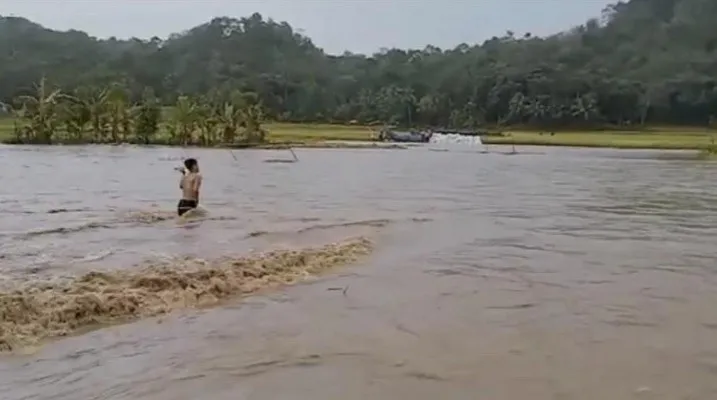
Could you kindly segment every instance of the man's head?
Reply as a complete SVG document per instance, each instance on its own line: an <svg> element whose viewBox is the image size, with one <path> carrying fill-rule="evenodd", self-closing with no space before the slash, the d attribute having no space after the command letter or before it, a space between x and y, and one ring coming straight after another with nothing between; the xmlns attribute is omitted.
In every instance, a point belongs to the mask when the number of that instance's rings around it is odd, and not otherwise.
<svg viewBox="0 0 717 400"><path fill-rule="evenodd" d="M193 158L189 158L184 161L184 165L187 171L191 172L195 172L195 173L199 171L198 163L196 159Z"/></svg>

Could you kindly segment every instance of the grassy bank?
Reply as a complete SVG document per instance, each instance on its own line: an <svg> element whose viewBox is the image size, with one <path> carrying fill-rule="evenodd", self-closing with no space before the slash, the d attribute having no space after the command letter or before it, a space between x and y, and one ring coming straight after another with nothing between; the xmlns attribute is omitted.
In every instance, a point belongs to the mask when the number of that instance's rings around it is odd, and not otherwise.
<svg viewBox="0 0 717 400"><path fill-rule="evenodd" d="M367 126L349 125L310 124L272 123L268 123L263 126L269 131L268 140L274 142L306 142L329 141L369 141L373 140L375 135L373 130Z"/></svg>
<svg viewBox="0 0 717 400"><path fill-rule="evenodd" d="M497 136L485 137L484 144L504 144L550 146L565 146L626 149L704 150L710 146L712 135L717 136L717 132L713 132L702 130L673 128L675 129L658 129L646 131L603 131L567 132L556 132L552 135L545 133L521 131L512 132L508 131L504 137Z"/></svg>
<svg viewBox="0 0 717 400"><path fill-rule="evenodd" d="M545 132L522 130L518 131L506 130L503 136L483 136L482 141L488 145L512 145L563 146L630 149L646 149L705 150L710 146L712 137L717 137L717 131L690 127L686 128L675 127L663 128L658 127L644 130L606 131L572 131L556 132L552 135ZM265 125L270 132L269 140L275 142L294 141L305 142L335 140L344 141L372 141L375 135L370 127L356 126L297 124L285 124L277 123Z"/></svg>
<svg viewBox="0 0 717 400"><path fill-rule="evenodd" d="M661 149L706 150L710 145L712 137L717 137L717 131L704 129L672 127L668 128L655 128L638 131L559 131L552 134L524 130L516 131L508 130L504 132L504 136L485 136L483 142L490 145L514 145L564 146L633 149ZM355 147L376 147L375 145L355 143L325 143L332 141L346 142L373 141L376 135L376 128L356 125L306 124L284 123L267 123L262 126L268 131L267 144L258 147L270 148L289 145L297 147ZM0 119L0 141L6 142L13 139L13 121L9 119ZM164 144L161 134L156 144ZM389 146L380 147L398 148L403 146Z"/></svg>

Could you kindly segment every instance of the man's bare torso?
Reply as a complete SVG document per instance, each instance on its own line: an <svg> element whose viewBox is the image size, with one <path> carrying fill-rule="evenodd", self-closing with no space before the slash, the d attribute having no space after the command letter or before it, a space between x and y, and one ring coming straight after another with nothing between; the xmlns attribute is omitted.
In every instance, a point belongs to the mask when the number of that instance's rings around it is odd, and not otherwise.
<svg viewBox="0 0 717 400"><path fill-rule="evenodd" d="M199 201L199 188L201 181L201 174L189 172L184 175L181 179L180 183L180 187L182 191L182 199L187 200Z"/></svg>

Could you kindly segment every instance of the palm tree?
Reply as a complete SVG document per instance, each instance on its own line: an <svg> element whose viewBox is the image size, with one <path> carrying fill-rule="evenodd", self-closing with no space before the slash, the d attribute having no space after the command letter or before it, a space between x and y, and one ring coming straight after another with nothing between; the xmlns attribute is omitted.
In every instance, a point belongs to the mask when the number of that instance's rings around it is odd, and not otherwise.
<svg viewBox="0 0 717 400"><path fill-rule="evenodd" d="M401 101L406 109L408 126L413 126L413 110L416 104L416 98L414 93L411 88L401 88L399 94Z"/></svg>

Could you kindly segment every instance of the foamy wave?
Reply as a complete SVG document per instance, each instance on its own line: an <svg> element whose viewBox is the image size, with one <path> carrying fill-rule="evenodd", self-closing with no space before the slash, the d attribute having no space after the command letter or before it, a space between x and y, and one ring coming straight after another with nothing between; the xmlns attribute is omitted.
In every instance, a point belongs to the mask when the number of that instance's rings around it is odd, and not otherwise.
<svg viewBox="0 0 717 400"><path fill-rule="evenodd" d="M0 351L9 351L38 343L44 339L67 335L97 326L164 314L177 309L213 305L226 298L251 293L261 288L284 284L290 284L339 265L352 262L371 251L371 243L365 237L312 249L276 251L239 258L223 258L209 261L194 259L174 259L148 265L140 269L106 272L92 272L65 282L34 283L10 292L0 292Z"/></svg>

